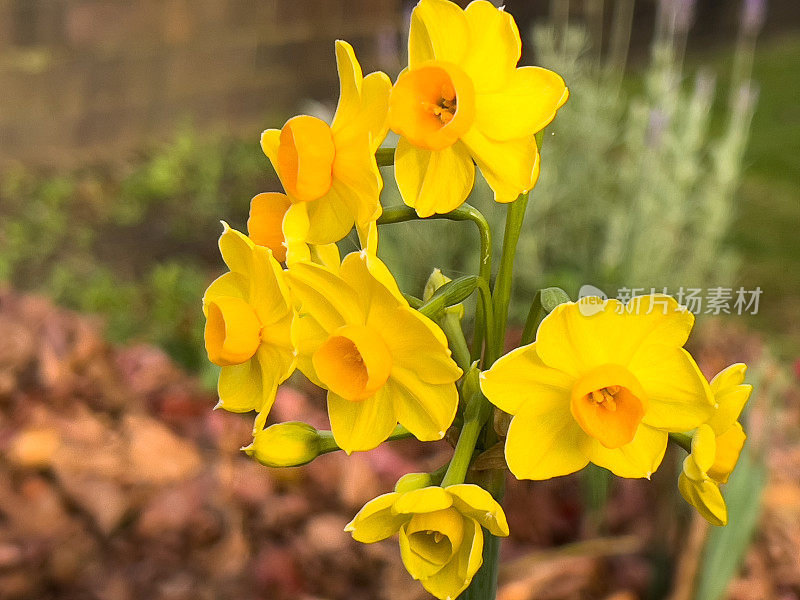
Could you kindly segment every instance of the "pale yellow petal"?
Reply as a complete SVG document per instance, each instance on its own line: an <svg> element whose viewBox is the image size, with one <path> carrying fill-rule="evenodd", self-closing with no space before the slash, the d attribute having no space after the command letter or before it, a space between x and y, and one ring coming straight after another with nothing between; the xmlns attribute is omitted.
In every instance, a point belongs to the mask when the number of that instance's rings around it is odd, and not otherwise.
<svg viewBox="0 0 800 600"><path fill-rule="evenodd" d="M598 441L589 437L590 442L586 447L587 455L592 462L609 470L619 477L634 478L648 478L656 471L662 460L667 446L668 434L642 424L638 428L634 439L629 443L619 448L613 449L606 448Z"/></svg>
<svg viewBox="0 0 800 600"><path fill-rule="evenodd" d="M339 446L348 454L357 451L363 451L372 450L388 438L397 424L391 397L386 393L385 389L381 389L372 397L359 401L351 401L343 398L329 391L327 397L329 418L334 439Z"/></svg>
<svg viewBox="0 0 800 600"><path fill-rule="evenodd" d="M701 515L711 524L717 526L725 526L728 521L727 507L717 484L711 480L693 481L682 473L679 477L678 486L680 493L687 502L696 508Z"/></svg>
<svg viewBox="0 0 800 600"><path fill-rule="evenodd" d="M475 126L488 138L500 141L522 138L535 134L543 129L554 119L557 110L564 102L568 93L563 78L552 71L537 67L522 67L514 71L502 87L488 93L480 93L476 95L476 119Z"/></svg>
<svg viewBox="0 0 800 600"><path fill-rule="evenodd" d="M404 522L408 520L408 516L395 514L392 510L392 506L400 494L393 492L379 496L370 501L358 512L350 523L345 527L345 531L350 532L355 540L364 543L373 543L387 538L397 533Z"/></svg>
<svg viewBox="0 0 800 600"><path fill-rule="evenodd" d="M719 405L708 423L717 435L721 435L736 423L752 392L752 386L748 384L743 384L747 366L741 363L737 363L726 368L713 378L710 385L715 401Z"/></svg>
<svg viewBox="0 0 800 600"><path fill-rule="evenodd" d="M262 150L270 161L276 171L278 163L277 156L278 148L280 144L280 130L276 129L268 129L262 132L260 140Z"/></svg>
<svg viewBox="0 0 800 600"><path fill-rule="evenodd" d="M643 387L648 400L643 423L650 426L667 431L684 432L695 428L710 419L714 409L713 397L710 392L710 387L691 356L685 349L661 344L649 344L639 349L629 365L629 369Z"/></svg>
<svg viewBox="0 0 800 600"><path fill-rule="evenodd" d="M502 357L487 371L481 374L481 388L484 394L495 406L511 414L517 414L523 404L544 402L556 404L563 401L568 407L571 389L575 379L566 373L546 366L539 357L536 350L536 344L531 344L514 350Z"/></svg>
<svg viewBox="0 0 800 600"><path fill-rule="evenodd" d="M222 222L223 226L223 232L219 239L219 246L223 259L230 270L248 277L252 275L252 251L255 245L245 235L229 227L228 223Z"/></svg>
<svg viewBox="0 0 800 600"><path fill-rule="evenodd" d="M474 165L465 147L458 142L444 150L432 151L413 146L404 138L400 138L395 154L395 177L404 202L415 209L420 218L448 212L460 206L466 199L474 185Z"/></svg>
<svg viewBox="0 0 800 600"><path fill-rule="evenodd" d="M364 323L365 315L361 312L357 293L327 268L311 263L297 263L286 272L292 295L300 314L310 314L326 331L331 332L345 323Z"/></svg>
<svg viewBox="0 0 800 600"><path fill-rule="evenodd" d="M261 366L257 360L252 359L241 364L221 367L218 385L218 394L220 399L217 406L231 412L241 413L260 409L264 402L265 395L269 396L274 390L264 388Z"/></svg>
<svg viewBox="0 0 800 600"><path fill-rule="evenodd" d="M541 396L522 404L510 424L505 445L505 458L511 472L518 479L542 480L575 472L583 468L589 463L585 450L590 440L571 415L569 404L569 396L561 397L556 393Z"/></svg>
<svg viewBox="0 0 800 600"><path fill-rule="evenodd" d="M464 12L455 4L447 0L421 0L412 12L409 36L409 66L413 67L428 60L440 60L459 64L469 45L469 29Z"/></svg>
<svg viewBox="0 0 800 600"><path fill-rule="evenodd" d="M393 511L398 514L413 514L433 512L445 509L452 505L452 498L443 488L436 486L431 486L407 492L395 501Z"/></svg>
<svg viewBox="0 0 800 600"><path fill-rule="evenodd" d="M461 139L466 146L477 164L487 182L494 192L495 201L503 203L513 202L520 194L533 189L539 174L539 152L533 136L503 141L498 141L490 139L476 127L472 127Z"/></svg>
<svg viewBox="0 0 800 600"><path fill-rule="evenodd" d="M441 439L452 422L458 405L458 393L454 383L440 384L429 384L418 379L414 373L401 368L393 367L391 375L386 384L386 393L391 397L397 420L421 441L432 441Z"/></svg>
<svg viewBox="0 0 800 600"><path fill-rule="evenodd" d="M341 182L335 179L331 189L321 198L307 203L307 210L309 226L305 241L311 244L322 245L337 242L345 237L352 230L358 214L360 197L353 194L352 190Z"/></svg>
<svg viewBox="0 0 800 600"><path fill-rule="evenodd" d="M209 285L203 297L204 313L208 303L215 298L222 296L235 297L246 301L248 296L249 286L247 278L240 273L228 272L219 277Z"/></svg>
<svg viewBox="0 0 800 600"><path fill-rule="evenodd" d="M460 513L473 519L488 530L495 536L504 537L509 534L509 530L506 517L501 506L488 491L474 484L457 484L444 488L453 498L453 505Z"/></svg>
<svg viewBox="0 0 800 600"><path fill-rule="evenodd" d="M455 599L466 589L475 574L482 565L483 535L480 525L470 519L465 519L465 528L464 537L456 556L439 571L428 578L421 579L421 583L426 590L440 600Z"/></svg>
<svg viewBox="0 0 800 600"><path fill-rule="evenodd" d="M472 79L477 92L492 91L504 86L513 73L521 54L521 41L517 26L512 15L484 0L477 0L469 4L465 11L470 37L469 47L461 66Z"/></svg>

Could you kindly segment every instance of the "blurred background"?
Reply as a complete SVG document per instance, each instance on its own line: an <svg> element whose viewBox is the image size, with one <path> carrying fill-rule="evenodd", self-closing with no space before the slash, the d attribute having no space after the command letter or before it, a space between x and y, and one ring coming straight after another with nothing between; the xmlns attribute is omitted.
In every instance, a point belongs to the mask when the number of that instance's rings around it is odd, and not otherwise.
<svg viewBox="0 0 800 600"><path fill-rule="evenodd" d="M268 471L238 451L250 441L251 417L212 412L216 374L203 351L200 300L205 287L225 269L216 246L221 218L244 231L250 198L280 185L258 144L260 132L302 112L330 119L338 95L333 40L351 41L365 72L381 69L394 78L403 66L410 2L385 0L0 0L0 599L402 599L427 597L401 568L395 543L359 546L341 529L364 502L388 490L404 472L437 468L450 456L446 442L426 445L405 441L351 457L328 455L301 469ZM755 389L747 416L748 448L726 490L732 525L710 531L676 495L681 454L670 454L651 482L613 480L600 468L543 483L509 482L506 504L513 535L504 545L499 598L506 599L800 599L800 134L800 5L794 0L507 0L523 37L523 63L544 66L564 75L572 96L544 135L541 179L533 193L519 249L511 345L537 289L558 284L574 298L587 283L614 297L634 288L679 294L700 289L704 300L690 345L709 378L731 362L747 362ZM429 222L386 226L380 251L406 292L419 295L431 269L439 267L451 277L475 271L477 242L453 223ZM302 419L327 429L323 396L298 376L279 393L274 420ZM483 181L469 200L486 214L500 235L505 208L493 203ZM384 169L384 205L400 203L390 169ZM760 303L736 309L740 288ZM727 303L708 304L712 288Z"/></svg>

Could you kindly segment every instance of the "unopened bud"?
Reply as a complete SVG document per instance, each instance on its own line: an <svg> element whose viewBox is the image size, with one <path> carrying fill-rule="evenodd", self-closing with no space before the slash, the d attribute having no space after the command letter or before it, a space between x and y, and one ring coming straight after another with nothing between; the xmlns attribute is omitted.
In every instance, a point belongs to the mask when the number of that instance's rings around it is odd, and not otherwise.
<svg viewBox="0 0 800 600"><path fill-rule="evenodd" d="M395 485L395 492L404 493L414 490L434 485L432 478L430 473L408 473L400 478Z"/></svg>
<svg viewBox="0 0 800 600"><path fill-rule="evenodd" d="M320 439L317 430L308 424L296 421L276 424L256 433L252 444L241 449L246 453L265 466L274 467L285 467L298 466L309 463L320 454Z"/></svg>

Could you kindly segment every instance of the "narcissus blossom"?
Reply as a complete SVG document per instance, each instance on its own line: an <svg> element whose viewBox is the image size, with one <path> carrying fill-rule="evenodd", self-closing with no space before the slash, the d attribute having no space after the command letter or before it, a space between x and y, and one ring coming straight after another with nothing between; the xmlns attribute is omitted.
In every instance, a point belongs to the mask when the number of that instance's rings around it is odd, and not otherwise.
<svg viewBox="0 0 800 600"><path fill-rule="evenodd" d="M446 337L435 323L410 307L384 263L368 252L362 251L346 255L337 274L332 269L310 263L297 263L291 266L287 275L298 314L293 324L292 333L298 357L298 368L314 383L327 390L328 411L333 435L338 445L347 452L370 450L388 438L398 421L419 439L425 441L441 439L454 417L458 401L455 383L462 373L450 357Z"/></svg>
<svg viewBox="0 0 800 600"><path fill-rule="evenodd" d="M278 385L286 379L294 369L295 362L291 338L291 323L293 314L288 289L280 266L268 248L254 244L249 238L225 224L219 243L222 256L230 271L213 282L206 291L203 300L203 309L206 317L205 344L209 360L221 368L218 386L219 407L234 412L259 411L259 421L262 425L273 403Z"/></svg>
<svg viewBox="0 0 800 600"><path fill-rule="evenodd" d="M569 95L562 77L553 72L539 67L516 67L521 55L520 35L512 16L484 0L474 1L464 10L448 0L421 0L412 13L409 40L409 67L398 76L389 101L389 127L400 136L395 155L395 174L404 202L415 209L421 217L453 210L465 200L473 186L475 160L499 202L509 202L534 186L539 174L539 155L534 135L550 123Z"/></svg>
<svg viewBox="0 0 800 600"><path fill-rule="evenodd" d="M678 484L681 495L709 522L718 526L727 524L728 516L727 507L719 489L720 484L726 483L738 460L746 438L738 418L752 391L752 386L743 383L747 365L741 364L732 365L721 372L712 380L711 387L717 406L710 420L694 432L690 455L685 458Z"/></svg>
<svg viewBox="0 0 800 600"><path fill-rule="evenodd" d="M456 598L468 585L482 564L483 537L482 526L496 536L507 537L509 530L503 510L487 491L474 484L458 484L446 487L427 487L402 493L395 492L382 495L366 504L346 527L355 540L365 543L377 542L398 533L402 560L411 576L420 581L426 590L441 600Z"/></svg>
<svg viewBox="0 0 800 600"><path fill-rule="evenodd" d="M585 302L560 304L542 321L534 343L517 349L498 360L490 370L481 375L481 387L488 400L513 416L504 449L507 465L517 478L538 480L571 473L592 462L624 477L650 477L662 460L670 431L690 431L708 420L715 406L709 385L688 352L683 348L694 322L693 315L668 296L638 296L625 305L611 299L603 306Z"/></svg>
<svg viewBox="0 0 800 600"><path fill-rule="evenodd" d="M286 237L314 244L329 244L344 238L355 224L365 225L379 216L381 211L379 200L382 182L374 154L386 134L387 105L391 84L387 74L376 72L364 77L351 46L344 41L336 41L336 56L341 89L337 110L331 125L315 117L304 115L293 117L280 130L268 129L262 133L261 146L276 170L291 204L286 212L282 225Z"/></svg>

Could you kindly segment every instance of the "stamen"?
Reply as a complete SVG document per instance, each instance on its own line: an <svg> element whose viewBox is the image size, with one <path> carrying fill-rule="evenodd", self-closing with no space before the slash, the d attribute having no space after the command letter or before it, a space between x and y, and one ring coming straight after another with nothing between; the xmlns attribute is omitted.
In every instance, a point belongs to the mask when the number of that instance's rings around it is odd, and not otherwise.
<svg viewBox="0 0 800 600"><path fill-rule="evenodd" d="M439 533L438 531L434 533L434 540L437 544L443 539L444 535L440 532Z"/></svg>

